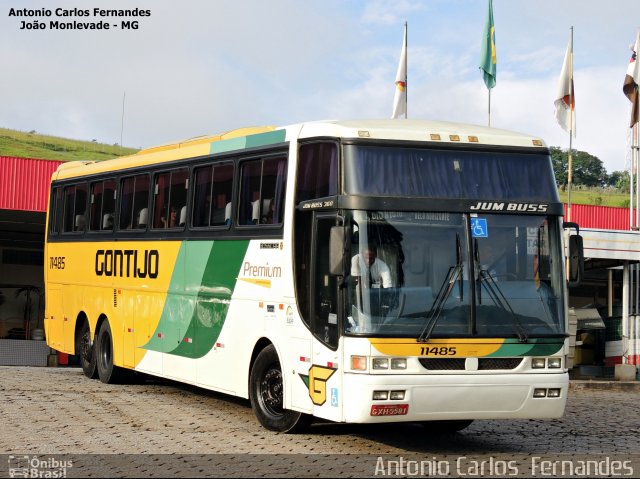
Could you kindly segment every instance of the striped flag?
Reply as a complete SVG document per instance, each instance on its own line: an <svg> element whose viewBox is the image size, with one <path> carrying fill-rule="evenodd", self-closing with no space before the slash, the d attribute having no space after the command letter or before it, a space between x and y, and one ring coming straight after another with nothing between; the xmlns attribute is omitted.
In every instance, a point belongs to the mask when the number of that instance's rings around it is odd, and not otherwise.
<svg viewBox="0 0 640 479"><path fill-rule="evenodd" d="M395 82L396 89L395 92L392 119L398 118L402 115L407 116L407 70L406 66L407 60L407 24L405 23L403 43L402 49Z"/></svg>
<svg viewBox="0 0 640 479"><path fill-rule="evenodd" d="M480 67L483 71L483 76L487 89L495 88L497 76L497 62L495 36L495 31L493 15L492 0L489 0L487 20L485 26L483 36L481 56L480 63Z"/></svg>
<svg viewBox="0 0 640 479"><path fill-rule="evenodd" d="M637 55L640 47L640 30L638 32L635 43L632 49L632 54L623 85L623 91L632 104L632 110L630 124L631 129L639 120L639 97L638 90L640 83L640 63L637 59Z"/></svg>
<svg viewBox="0 0 640 479"><path fill-rule="evenodd" d="M555 115L558 122L565 131L570 132L575 138L576 134L575 101L575 96L573 80L573 47L571 38L568 44L560 77L556 99L554 103L555 107Z"/></svg>

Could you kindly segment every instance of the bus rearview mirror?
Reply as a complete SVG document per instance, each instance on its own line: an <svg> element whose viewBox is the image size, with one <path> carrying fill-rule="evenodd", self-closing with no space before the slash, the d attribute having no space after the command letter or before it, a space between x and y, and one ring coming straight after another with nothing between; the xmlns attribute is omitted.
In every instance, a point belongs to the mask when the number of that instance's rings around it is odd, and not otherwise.
<svg viewBox="0 0 640 479"><path fill-rule="evenodd" d="M329 259L330 264L329 265L330 274L337 276L343 276L344 274L343 266L344 246L344 228L340 226L332 226L330 232Z"/></svg>
<svg viewBox="0 0 640 479"><path fill-rule="evenodd" d="M568 283L569 287L575 287L579 285L584 275L584 259L583 238L579 235L571 235L569 238L569 255L568 259L569 263L569 272Z"/></svg>

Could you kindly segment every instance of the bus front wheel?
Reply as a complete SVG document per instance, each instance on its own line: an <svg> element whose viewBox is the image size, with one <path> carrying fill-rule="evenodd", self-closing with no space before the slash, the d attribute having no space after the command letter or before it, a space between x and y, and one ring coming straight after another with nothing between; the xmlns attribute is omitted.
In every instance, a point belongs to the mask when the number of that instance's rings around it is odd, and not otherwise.
<svg viewBox="0 0 640 479"><path fill-rule="evenodd" d="M96 349L95 344L93 344L90 328L88 322L84 320L80 330L79 339L80 344L79 345L81 365L85 376L91 379L96 379L98 376L96 361Z"/></svg>
<svg viewBox="0 0 640 479"><path fill-rule="evenodd" d="M102 324L98 333L96 344L94 345L98 374L101 382L108 384L115 384L125 382L129 371L114 365L113 342L112 335L109 322L105 320Z"/></svg>
<svg viewBox="0 0 640 479"><path fill-rule="evenodd" d="M284 409L283 393L284 391L281 365L274 345L269 345L258 354L250 373L250 400L255 414L262 426L269 430L280 432L295 432L303 429L310 424L310 417L304 414L295 411Z"/></svg>

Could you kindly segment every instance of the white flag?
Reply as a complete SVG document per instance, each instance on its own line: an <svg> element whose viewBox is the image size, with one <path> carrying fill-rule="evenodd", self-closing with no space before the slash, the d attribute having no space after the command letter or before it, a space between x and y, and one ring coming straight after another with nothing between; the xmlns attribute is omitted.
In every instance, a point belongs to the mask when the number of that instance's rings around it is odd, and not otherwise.
<svg viewBox="0 0 640 479"><path fill-rule="evenodd" d="M398 118L403 114L406 118L407 112L407 73L406 69L407 51L407 25L405 24L403 44L398 68L395 83L396 87L394 99L393 113L391 118L394 119Z"/></svg>
<svg viewBox="0 0 640 479"><path fill-rule="evenodd" d="M632 104L632 109L630 125L631 129L639 120L639 101L638 88L640 84L640 60L638 60L637 56L640 49L640 31L638 31L635 43L632 47L632 55L628 67L623 86L623 91Z"/></svg>
<svg viewBox="0 0 640 479"><path fill-rule="evenodd" d="M570 39L567 49L561 73L556 99L554 103L555 107L555 115L560 126L567 132L571 132L574 137L576 136L575 99L575 95L573 81L573 60L572 43Z"/></svg>

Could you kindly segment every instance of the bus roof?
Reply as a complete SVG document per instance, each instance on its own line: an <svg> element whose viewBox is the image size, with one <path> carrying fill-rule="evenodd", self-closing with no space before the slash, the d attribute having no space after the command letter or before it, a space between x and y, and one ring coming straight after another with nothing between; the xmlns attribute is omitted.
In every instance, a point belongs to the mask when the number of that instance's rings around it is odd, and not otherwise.
<svg viewBox="0 0 640 479"><path fill-rule="evenodd" d="M308 138L318 136L333 136L343 138L364 138L415 141L433 141L445 143L472 143L490 145L529 147L545 147L546 145L540 137L505 130L476 125L450 122L423 120L409 120L396 119L392 120L359 120L314 122L302 124L299 138Z"/></svg>
<svg viewBox="0 0 640 479"><path fill-rule="evenodd" d="M310 122L280 127L268 126L243 128L219 134L192 138L179 142L144 149L133 155L97 162L66 162L58 167L53 179L59 179L107 172L181 159L239 150L256 146L279 143L297 138L332 137L348 139L370 139L431 142L445 145L464 144L495 146L538 147L546 147L545 143L538 137L510 131L469 124L423 120L397 120L348 120L344 121L332 120Z"/></svg>

